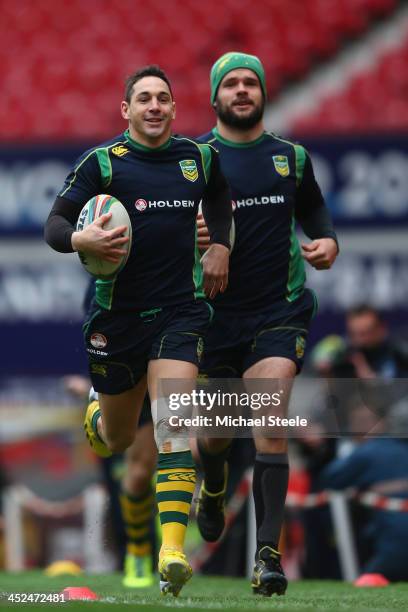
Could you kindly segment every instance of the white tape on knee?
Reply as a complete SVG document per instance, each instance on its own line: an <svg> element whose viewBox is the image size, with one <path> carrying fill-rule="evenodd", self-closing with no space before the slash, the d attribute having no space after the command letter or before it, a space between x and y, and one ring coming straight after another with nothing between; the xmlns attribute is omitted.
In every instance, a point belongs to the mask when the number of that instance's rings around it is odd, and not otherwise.
<svg viewBox="0 0 408 612"><path fill-rule="evenodd" d="M167 406L162 398L163 405L159 405L157 400L151 401L151 410L154 429L154 436L159 453L168 452L180 452L189 451L190 449L188 432L186 428L177 428L170 425L169 420L172 415L168 413Z"/></svg>
<svg viewBox="0 0 408 612"><path fill-rule="evenodd" d="M89 393L89 403L93 402L94 401L98 401L99 397L98 394L99 393L95 391L93 387L91 387Z"/></svg>

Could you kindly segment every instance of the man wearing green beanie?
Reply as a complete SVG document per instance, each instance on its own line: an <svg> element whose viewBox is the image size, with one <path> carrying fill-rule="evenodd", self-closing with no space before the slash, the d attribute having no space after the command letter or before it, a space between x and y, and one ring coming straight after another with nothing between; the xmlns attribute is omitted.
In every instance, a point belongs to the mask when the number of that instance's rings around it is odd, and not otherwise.
<svg viewBox="0 0 408 612"><path fill-rule="evenodd" d="M329 269L334 262L338 251L336 235L320 189L315 179L310 157L304 148L265 131L263 116L267 93L264 69L257 56L232 51L219 58L210 72L211 100L217 118L216 127L198 140L214 145L219 152L222 170L231 187L236 237L230 260L229 284L225 292L214 299L215 317L206 338L202 370L208 377L270 380L268 391L285 390L277 411L270 406L266 416L285 416L293 379L301 369L309 327L316 310L316 301L313 292L305 287L304 260L318 270ZM253 484L256 519L256 554L252 583L253 593L266 596L285 593L287 581L280 563L279 545L289 473L286 438L253 430L256 449ZM198 445L204 478L199 497L197 520L202 537L210 542L218 539L224 528L224 499L226 487L226 466L231 440L216 438L199 438ZM199 247L205 248L208 243L208 234L203 220L198 218ZM311 241L299 245L295 232L296 220Z"/></svg>
<svg viewBox="0 0 408 612"><path fill-rule="evenodd" d="M262 91L265 98L267 97L265 77L264 69L260 60L256 56L238 52L229 52L220 57L214 64L211 70L210 76L211 92L211 104L214 104L218 88L222 80L227 73L240 68L250 70L256 74L259 80Z"/></svg>

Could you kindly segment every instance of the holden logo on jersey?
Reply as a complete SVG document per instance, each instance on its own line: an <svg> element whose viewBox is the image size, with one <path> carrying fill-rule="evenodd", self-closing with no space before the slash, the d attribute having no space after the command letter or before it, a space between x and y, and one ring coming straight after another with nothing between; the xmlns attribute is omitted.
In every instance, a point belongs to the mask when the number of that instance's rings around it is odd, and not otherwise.
<svg viewBox="0 0 408 612"><path fill-rule="evenodd" d="M231 202L232 208L233 213L236 210L237 206L235 201L233 199Z"/></svg>
<svg viewBox="0 0 408 612"><path fill-rule="evenodd" d="M90 341L91 345L95 348L102 348L106 347L107 343L107 339L106 338L103 334L99 333L95 333L91 335Z"/></svg>
<svg viewBox="0 0 408 612"><path fill-rule="evenodd" d="M195 182L198 178L198 171L197 166L195 160L183 160L179 162L183 175L186 179L192 182Z"/></svg>
<svg viewBox="0 0 408 612"><path fill-rule="evenodd" d="M147 201L143 199L137 199L135 203L135 206L137 210L143 212L147 207Z"/></svg>
<svg viewBox="0 0 408 612"><path fill-rule="evenodd" d="M283 177L285 177L289 175L289 165L287 156L281 155L277 155L279 156L273 156L273 160L275 168L276 171Z"/></svg>
<svg viewBox="0 0 408 612"><path fill-rule="evenodd" d="M120 157L124 156L129 150L130 149L128 149L122 145L119 145L112 148L112 153L117 156Z"/></svg>

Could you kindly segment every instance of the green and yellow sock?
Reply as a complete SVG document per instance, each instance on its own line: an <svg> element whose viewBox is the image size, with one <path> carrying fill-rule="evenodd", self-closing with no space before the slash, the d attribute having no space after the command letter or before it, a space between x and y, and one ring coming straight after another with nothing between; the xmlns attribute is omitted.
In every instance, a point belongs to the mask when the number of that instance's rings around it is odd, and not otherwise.
<svg viewBox="0 0 408 612"><path fill-rule="evenodd" d="M183 551L185 536L192 499L195 488L196 477L193 459L190 450L181 452L167 453L159 453L158 471L156 487L156 495L162 532L162 551L167 549Z"/></svg>
<svg viewBox="0 0 408 612"><path fill-rule="evenodd" d="M153 513L154 498L152 489L149 487L145 493L138 496L132 495L123 490L120 496L120 502L127 540L127 554L139 557L151 555L152 551L151 534L151 524Z"/></svg>

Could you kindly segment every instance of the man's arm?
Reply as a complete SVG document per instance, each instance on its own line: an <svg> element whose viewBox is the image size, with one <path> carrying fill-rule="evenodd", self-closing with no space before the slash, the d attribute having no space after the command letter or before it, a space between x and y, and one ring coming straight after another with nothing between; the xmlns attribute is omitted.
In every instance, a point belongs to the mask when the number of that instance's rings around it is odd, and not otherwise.
<svg viewBox="0 0 408 612"><path fill-rule="evenodd" d="M130 238L120 236L126 230L126 226L120 226L111 230L104 230L103 226L111 217L111 213L104 214L80 232L75 231L75 225L83 205L75 203L65 198L57 197L46 223L44 234L45 240L54 250L64 253L79 251L90 253L107 261L117 263L126 252L119 247L125 244Z"/></svg>
<svg viewBox="0 0 408 612"><path fill-rule="evenodd" d="M317 269L326 269L331 267L337 255L339 250L337 238L333 225L330 213L326 206L319 186L315 178L311 161L309 155L306 155L302 179L297 189L295 208L295 215L304 232L313 242L309 244L302 244L303 256L311 265Z"/></svg>
<svg viewBox="0 0 408 612"><path fill-rule="evenodd" d="M339 490L345 489L349 487L358 487L363 485L362 477L366 474L367 466L367 458L369 462L366 452L366 449L361 446L352 451L350 455L344 458L339 458L332 461L323 469L319 479L319 484L324 488Z"/></svg>
<svg viewBox="0 0 408 612"><path fill-rule="evenodd" d="M202 204L203 215L210 235L210 245L202 259L204 278L204 290L207 297L214 298L220 292L224 292L228 284L228 276L230 241L229 237L232 220L231 196L228 184L220 168L218 153L210 147L211 155L210 173Z"/></svg>
<svg viewBox="0 0 408 612"><path fill-rule="evenodd" d="M44 230L44 237L46 242L56 251L64 253L75 252L72 243L72 235L75 230L75 225L82 207L82 205L62 197L57 196L51 211L46 222Z"/></svg>
<svg viewBox="0 0 408 612"><path fill-rule="evenodd" d="M204 219L208 228L211 244L215 243L225 245L229 250L230 246L229 237L232 220L231 196L229 186L224 176L221 171L218 153L213 149L211 149L212 156L210 170L210 175L202 203L202 210Z"/></svg>
<svg viewBox="0 0 408 612"><path fill-rule="evenodd" d="M63 188L55 201L45 225L44 234L45 240L54 250L65 253L81 251L100 257L105 260L116 263L125 252L119 248L130 239L119 236L126 230L125 226L121 226L112 230L104 231L103 226L111 217L111 213L104 214L80 232L76 232L76 223L83 206L89 199L102 192L101 177L101 172L96 155L91 150L80 157L72 171L67 177Z"/></svg>

